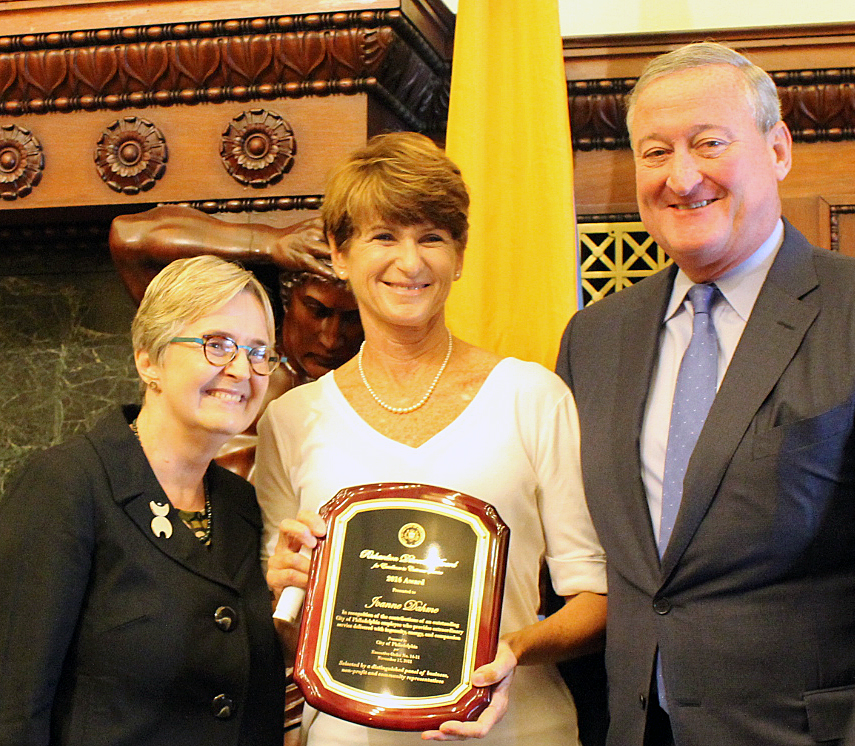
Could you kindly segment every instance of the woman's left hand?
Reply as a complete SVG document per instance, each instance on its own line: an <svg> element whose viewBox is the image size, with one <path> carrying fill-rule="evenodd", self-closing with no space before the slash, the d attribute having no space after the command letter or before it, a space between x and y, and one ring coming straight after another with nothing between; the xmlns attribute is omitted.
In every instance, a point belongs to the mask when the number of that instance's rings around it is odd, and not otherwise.
<svg viewBox="0 0 855 746"><path fill-rule="evenodd" d="M422 733L422 740L454 741L472 738L483 738L503 717L508 707L510 686L518 659L505 641L500 639L494 661L479 668L474 672L472 681L475 686L493 686L491 701L475 721L448 721L441 724L438 730L426 731Z"/></svg>

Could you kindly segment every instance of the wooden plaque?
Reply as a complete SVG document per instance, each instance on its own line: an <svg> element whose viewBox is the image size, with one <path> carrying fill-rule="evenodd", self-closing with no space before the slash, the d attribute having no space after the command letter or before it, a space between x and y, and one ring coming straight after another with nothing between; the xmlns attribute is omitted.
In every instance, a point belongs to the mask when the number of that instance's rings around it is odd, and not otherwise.
<svg viewBox="0 0 855 746"><path fill-rule="evenodd" d="M448 720L474 720L490 701L490 689L471 685L473 670L495 658L501 612L509 530L492 506L471 496L428 485L387 483L345 488L320 509L329 531L313 552L294 675L309 704L332 715L371 727L417 731L431 729Z"/></svg>

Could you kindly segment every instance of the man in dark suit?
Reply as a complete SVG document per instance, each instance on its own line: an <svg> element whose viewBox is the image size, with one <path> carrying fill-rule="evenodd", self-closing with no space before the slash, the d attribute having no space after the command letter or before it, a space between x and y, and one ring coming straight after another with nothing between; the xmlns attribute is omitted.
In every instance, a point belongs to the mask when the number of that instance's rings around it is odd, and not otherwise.
<svg viewBox="0 0 855 746"><path fill-rule="evenodd" d="M781 119L776 89L769 76L734 51L713 43L693 44L652 61L630 98L628 122L636 165L637 195L644 226L675 262L671 267L574 315L564 335L557 369L574 391L581 420L583 477L591 514L608 557L609 611L606 654L610 692L610 746L800 746L841 743L855 696L855 261L812 246L782 217L778 186L791 168L791 136Z"/></svg>

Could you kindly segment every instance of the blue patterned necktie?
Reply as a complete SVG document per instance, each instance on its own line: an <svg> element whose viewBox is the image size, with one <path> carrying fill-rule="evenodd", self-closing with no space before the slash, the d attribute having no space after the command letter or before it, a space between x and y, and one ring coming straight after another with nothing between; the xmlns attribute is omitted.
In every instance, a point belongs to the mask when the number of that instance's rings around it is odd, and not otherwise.
<svg viewBox="0 0 855 746"><path fill-rule="evenodd" d="M662 506L658 547L660 558L664 553L672 534L682 497L683 483L688 463L716 393L718 347L715 331L711 317L711 307L717 291L716 286L711 284L696 284L689 289L688 296L694 310L692 338L679 367L671 414L663 478Z"/></svg>
<svg viewBox="0 0 855 746"><path fill-rule="evenodd" d="M716 393L718 346L710 311L717 292L716 285L695 284L687 292L694 311L692 337L680 365L675 389L670 422L663 478L662 506L658 547L660 558L668 545L682 498L683 483L689 460ZM657 654L656 669L660 706L668 712L662 668L661 654Z"/></svg>

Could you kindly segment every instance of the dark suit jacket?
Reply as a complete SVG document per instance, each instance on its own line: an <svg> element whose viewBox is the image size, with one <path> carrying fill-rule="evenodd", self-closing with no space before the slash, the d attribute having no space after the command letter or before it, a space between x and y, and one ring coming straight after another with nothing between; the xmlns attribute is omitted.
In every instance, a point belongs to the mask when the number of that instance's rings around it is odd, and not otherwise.
<svg viewBox="0 0 855 746"><path fill-rule="evenodd" d="M202 744L281 745L284 698L283 669L271 617L270 597L259 566L260 516L250 484L213 464L207 474L212 510L212 547L206 550L172 509L168 517L173 529L170 539L153 535L151 501L167 501L123 415L117 410L87 436L80 436L33 459L0 505L0 745L17 746L73 744L77 746L198 746Z"/></svg>
<svg viewBox="0 0 855 746"><path fill-rule="evenodd" d="M581 420L583 474L588 503L608 560L609 602L607 657L610 691L610 746L641 745L657 646L661 647L674 731L678 746L803 746L842 739L855 694L855 356L855 261L811 246L787 223L784 242L765 282L698 441L686 475L683 500L670 543L660 565L640 471L639 439L646 399L658 352L658 339L676 268L669 268L574 315L564 335L557 369L574 391Z"/></svg>

